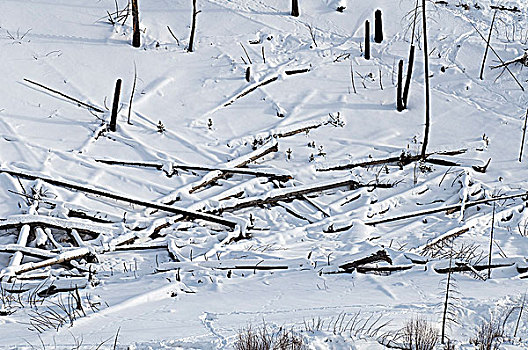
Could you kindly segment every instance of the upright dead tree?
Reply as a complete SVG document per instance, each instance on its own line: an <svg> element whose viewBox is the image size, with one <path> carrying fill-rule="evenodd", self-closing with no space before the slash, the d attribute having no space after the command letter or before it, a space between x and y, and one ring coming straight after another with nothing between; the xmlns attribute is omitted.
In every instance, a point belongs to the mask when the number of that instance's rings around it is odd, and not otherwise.
<svg viewBox="0 0 528 350"><path fill-rule="evenodd" d="M365 48L364 56L366 60L369 60L370 58L370 24L368 20L366 20L365 23L365 36L364 40Z"/></svg>
<svg viewBox="0 0 528 350"><path fill-rule="evenodd" d="M397 110L400 112L404 110L403 99L402 95L403 75L403 60L400 60L398 66L398 70L397 91L397 98L396 96L397 102Z"/></svg>
<svg viewBox="0 0 528 350"><path fill-rule="evenodd" d="M113 104L111 118L110 125L109 127L110 131L114 132L116 131L117 117L121 88L122 80L119 78L116 82L114 94Z"/></svg>
<svg viewBox="0 0 528 350"><path fill-rule="evenodd" d="M292 8L291 15L295 17L298 17L300 15L299 6L298 0L292 0Z"/></svg>
<svg viewBox="0 0 528 350"><path fill-rule="evenodd" d="M416 25L418 6L419 5L418 0L416 2L414 12L413 25L412 30L410 50L409 54L407 72L405 84L403 92L403 104L404 108L407 108L407 104L411 81L414 62L415 50L414 41Z"/></svg>
<svg viewBox="0 0 528 350"><path fill-rule="evenodd" d="M139 17L139 13L137 0L133 0L131 1L132 7L132 11L133 29L133 33L132 46L138 48L140 47L140 38Z"/></svg>
<svg viewBox="0 0 528 350"><path fill-rule="evenodd" d="M196 0L193 0L193 10L191 30L188 48L188 52L193 52L193 46L195 34L196 24L196 18L198 13L200 13L200 11L197 11L196 4Z"/></svg>
<svg viewBox="0 0 528 350"><path fill-rule="evenodd" d="M383 39L382 13L379 9L375 11L375 30L374 41L377 43L382 43Z"/></svg>
<svg viewBox="0 0 528 350"><path fill-rule="evenodd" d="M425 93L425 124L424 139L422 147L421 157L424 161L426 157L426 151L429 139L430 123L430 97L429 74L429 54L427 42L427 29L426 6L426 0L422 0L422 10L423 42L424 64Z"/></svg>
<svg viewBox="0 0 528 350"><path fill-rule="evenodd" d="M452 293L457 291L453 290L452 279L452 251L449 262L448 275L446 279L445 297L444 299L442 317L441 340L441 344L445 344L445 331L446 325L448 320L452 321L456 321L454 315L455 317L454 311L450 310L450 306L453 307L452 303L450 302L450 298L452 298Z"/></svg>

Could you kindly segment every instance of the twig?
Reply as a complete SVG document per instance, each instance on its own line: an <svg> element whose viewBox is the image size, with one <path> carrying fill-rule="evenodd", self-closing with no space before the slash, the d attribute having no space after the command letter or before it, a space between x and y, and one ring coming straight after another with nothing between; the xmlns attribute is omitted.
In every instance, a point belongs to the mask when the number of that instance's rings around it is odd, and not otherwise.
<svg viewBox="0 0 528 350"><path fill-rule="evenodd" d="M180 43L178 39L174 34L169 26L167 24L167 28L172 37L175 39L178 45L179 47L180 45Z"/></svg>
<svg viewBox="0 0 528 350"><path fill-rule="evenodd" d="M128 114L127 123L130 124L132 123L130 121L132 109L132 104L136 86L137 76L137 71L135 61L134 63L134 76L132 89L129 103Z"/></svg>
<svg viewBox="0 0 528 350"><path fill-rule="evenodd" d="M250 57L249 56L247 51L242 43L240 43L240 44L244 51L246 56L247 57L250 64L252 64L252 61Z"/></svg>

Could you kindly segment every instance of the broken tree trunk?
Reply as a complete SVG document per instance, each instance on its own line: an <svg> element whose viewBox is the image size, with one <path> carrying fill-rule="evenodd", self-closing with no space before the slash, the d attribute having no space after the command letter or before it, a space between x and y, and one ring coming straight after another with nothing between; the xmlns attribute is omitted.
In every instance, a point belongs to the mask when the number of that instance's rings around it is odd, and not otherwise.
<svg viewBox="0 0 528 350"><path fill-rule="evenodd" d="M436 267L434 268L435 272L439 273L460 272L474 272L471 270L481 271L498 268L509 267L514 265L514 263L505 263L503 264L498 264L488 265L490 264L482 265L471 265L465 264L448 268L450 267L442 268L438 268Z"/></svg>
<svg viewBox="0 0 528 350"><path fill-rule="evenodd" d="M119 102L121 89L122 80L121 79L117 79L115 87L113 102L113 105L111 115L111 119L109 127L109 131L116 132L117 116L119 106Z"/></svg>
<svg viewBox="0 0 528 350"><path fill-rule="evenodd" d="M374 253L369 256L347 263L340 265L339 268L346 270L353 270L357 268L358 266L372 263L376 263L382 261L384 261L392 265L392 261L390 257L385 250L380 250L375 253Z"/></svg>
<svg viewBox="0 0 528 350"><path fill-rule="evenodd" d="M493 32L493 28L497 12L497 10L496 10L493 15L493 16L488 37L486 44L486 46L483 59L481 66L480 74L479 76L480 80L483 80L484 69L487 56L490 44L492 32Z"/></svg>
<svg viewBox="0 0 528 350"><path fill-rule="evenodd" d="M398 66L397 90L396 103L397 101L397 110L400 112L404 110L404 105L402 93L403 77L403 60L400 60Z"/></svg>
<svg viewBox="0 0 528 350"><path fill-rule="evenodd" d="M139 16L139 12L137 0L132 0L131 3L132 10L133 28L133 33L132 46L136 48L140 48L140 37Z"/></svg>
<svg viewBox="0 0 528 350"><path fill-rule="evenodd" d="M364 57L366 60L370 60L370 24L368 20L366 20L365 23L365 31L364 46L365 44L364 53Z"/></svg>
<svg viewBox="0 0 528 350"><path fill-rule="evenodd" d="M7 269L6 273L13 273L17 275L26 272L58 264L61 264L76 259L82 258L90 254L90 250L87 248L81 248L69 251L59 254L53 258L47 259L37 263L32 262L23 264L18 266L13 269Z"/></svg>
<svg viewBox="0 0 528 350"><path fill-rule="evenodd" d="M272 179L276 179L280 181L286 181L293 178L292 176L287 174L280 174L264 171L260 171L256 169L244 169L232 168L214 167L171 163L173 169L208 171L219 171L225 174L230 174L251 175L261 177L266 177ZM95 161L111 165L132 166L152 168L156 168L158 170L163 170L163 164L146 162L133 162L113 160L97 159Z"/></svg>
<svg viewBox="0 0 528 350"><path fill-rule="evenodd" d="M320 192L341 187L348 187L351 189L356 189L362 187L391 188L393 184L362 184L352 179L344 179L346 180L335 181L314 185L297 186L297 187L273 190L263 196L251 197L223 203L218 207L206 210L206 212L219 213L226 211L237 210L245 208L277 203L278 201L291 200L302 197L307 194L311 193Z"/></svg>
<svg viewBox="0 0 528 350"><path fill-rule="evenodd" d="M47 259L55 257L57 254L43 249L27 247L19 244L8 244L6 245L0 245L0 252L5 253L14 253L19 252L25 255L34 257L39 258Z"/></svg>
<svg viewBox="0 0 528 350"><path fill-rule="evenodd" d="M93 194L112 199L122 201L127 203L134 204L171 213L178 214L194 219L199 219L224 225L232 229L233 229L237 226L236 222L228 220L218 216L191 211L181 208L174 207L129 197L122 195L109 192L86 186L80 185L75 183L53 179L21 172L4 169L0 168L0 173L5 173L10 175L33 180L41 180L52 185L68 188L86 193Z"/></svg>
<svg viewBox="0 0 528 350"><path fill-rule="evenodd" d="M460 210L462 207L462 203L458 204L437 208L415 212L394 217L382 219L375 221L365 222L365 226L366 225L374 226L378 224L402 220L435 213L446 211L452 212ZM466 202L464 206L467 208L481 204L484 204L502 200L524 197L528 197L528 192L524 192L526 193L498 197L478 200L470 202Z"/></svg>
<svg viewBox="0 0 528 350"><path fill-rule="evenodd" d="M394 163L400 166L404 166L409 164L413 162L421 160L422 155L411 155L403 153L398 156L390 157L383 159L375 160L371 160L362 162L340 165L333 166L325 168L316 168L316 171L322 171L347 170L352 169L358 167L366 167L378 165L384 165ZM436 155L440 155L451 156L465 153L467 150L463 148L462 150L452 151L439 152L427 153L425 161L432 164L451 166L457 166L460 164L453 162L448 161L441 159L434 159L429 156Z"/></svg>

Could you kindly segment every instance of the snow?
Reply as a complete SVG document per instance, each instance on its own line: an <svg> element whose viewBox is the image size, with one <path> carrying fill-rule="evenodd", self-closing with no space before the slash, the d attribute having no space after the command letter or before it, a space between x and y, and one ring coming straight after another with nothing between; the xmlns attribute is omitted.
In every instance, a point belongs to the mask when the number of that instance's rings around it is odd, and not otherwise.
<svg viewBox="0 0 528 350"><path fill-rule="evenodd" d="M411 318L421 316L440 329L446 276L434 270L458 264L487 265L492 227L492 264L514 264L491 270L491 278L484 281L473 273L452 273L458 293L451 310L459 323L448 322L447 335L458 349L469 349L480 321L500 319L516 306L505 325L504 349L527 349L528 320L521 316L516 339L513 334L526 286L528 219L525 196L501 200L493 202L469 205L475 201L527 192L526 152L518 162L528 96L507 71L489 68L501 63L490 49L482 81L479 76L485 43L474 28L487 37L496 4L519 11L498 10L491 45L506 63L524 56L528 37L528 4L522 0L432 3L427 4L431 83L431 131L428 152L468 150L458 155L434 154L436 158L461 164L452 167L422 162L378 165L322 172L325 168L420 153L424 129L424 86L421 22L417 21L416 56L407 111L396 112L396 65L403 58L406 72L415 0L371 1L320 0L301 1L300 17L291 17L288 0L199 0L195 52L187 53L192 1L139 0L142 46L138 49L131 47L132 21L111 25L106 14L116 12L114 0L4 0L0 8L0 169L35 175L45 179L29 181L6 173L0 173L0 245L13 248L19 245L47 251L50 257L69 259L80 253L84 256L67 264L48 266L14 278L18 269L39 266L41 259L19 253L0 253L0 338L4 347L69 349L82 339L82 348L111 347L117 334L120 349L230 349L240 330L266 324L272 329L293 329L311 349L384 349L382 333L395 335ZM208 212L345 180L366 184L394 184L392 188L347 186L306 194L294 200L221 212L223 219L236 223L234 228L160 211L171 206L185 213L200 212L205 219L214 217ZM72 323L38 332L29 325L40 312L77 292L87 312ZM386 251L394 265L411 269L389 273L344 272L338 267L380 251ZM383 10L384 42L371 45L371 61L362 58L365 19L373 23L376 9ZM116 79L123 81L116 133L107 130ZM133 199L133 203L52 185L47 178ZM291 175L287 182L247 174L223 175L228 167ZM24 80L32 80L105 111L98 113ZM528 80L527 67L517 62L508 66L523 87ZM336 323L342 316L345 326L355 316L369 327L344 329ZM148 167L104 164L101 159L160 165ZM388 323L378 335L367 330L376 318ZM37 291L61 290L32 306ZM426 215L371 225L377 221L422 212ZM127 124L134 71L138 79ZM184 165L203 166L217 171L177 169ZM459 206L462 210L435 212L436 208ZM306 329L319 319L325 322L320 329ZM382 260L365 267L392 266ZM155 203L158 208L146 208L137 202ZM244 79L247 66L251 66L250 83ZM484 173L477 169L492 159ZM214 178L214 185L201 185Z"/></svg>

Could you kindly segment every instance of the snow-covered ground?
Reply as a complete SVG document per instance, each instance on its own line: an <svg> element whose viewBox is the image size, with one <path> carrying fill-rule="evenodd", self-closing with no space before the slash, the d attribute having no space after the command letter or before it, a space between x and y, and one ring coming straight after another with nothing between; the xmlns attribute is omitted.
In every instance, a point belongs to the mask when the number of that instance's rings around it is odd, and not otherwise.
<svg viewBox="0 0 528 350"><path fill-rule="evenodd" d="M302 0L300 17L290 17L290 0L199 0L194 53L187 52L193 1L139 0L141 48L132 48L132 17L114 25L115 0L4 0L0 2L0 196L0 347L15 348L89 348L117 346L134 349L165 348L232 349L240 330L265 324L272 329L294 329L312 349L384 349L383 344L402 345L396 334L410 320L420 316L441 328L447 274L434 270L462 263L477 267L488 263L492 225L491 263L507 265L496 269L452 274L454 288L448 310L456 322L448 321L446 335L458 349L469 349L481 321L504 320L503 349L528 349L528 318L519 315L526 289L528 217L524 193L528 190L528 158L518 161L528 97L518 84L528 87L527 67L516 63L504 71L493 51L488 52L483 81L478 78L486 44L476 29L486 38L497 6L491 46L505 62L523 56L528 40L528 4L522 0L465 2L456 0L427 2L431 95L430 158L456 163L396 162L351 168L346 165L420 153L424 132L424 88L421 15L417 17L416 56L407 111L396 111L396 82L399 59L407 63L416 0ZM371 60L364 60L364 21L374 22L374 10L383 10L384 42L371 44ZM342 266L382 250L390 257L361 267L402 267L405 271L378 272L355 269L346 271ZM108 131L116 79L123 80L116 132ZM81 254L79 259L34 270L32 262ZM30 82L37 82L106 112L96 112ZM194 220L171 211L167 206L209 216ZM375 222L429 209L433 213L382 223ZM98 190L92 194L58 185L54 180ZM207 221L219 217L236 224L235 228ZM55 288L64 291L43 298L37 293ZM520 196L486 203L493 196ZM100 160L115 160L134 164L109 164ZM132 203L116 199L112 194L132 199ZM128 5L122 0L116 2L120 11ZM72 325L67 313L78 315ZM454 205L455 210L432 210ZM130 109L135 73L137 80ZM243 170L260 171L255 177ZM250 82L244 79L250 66Z"/></svg>

